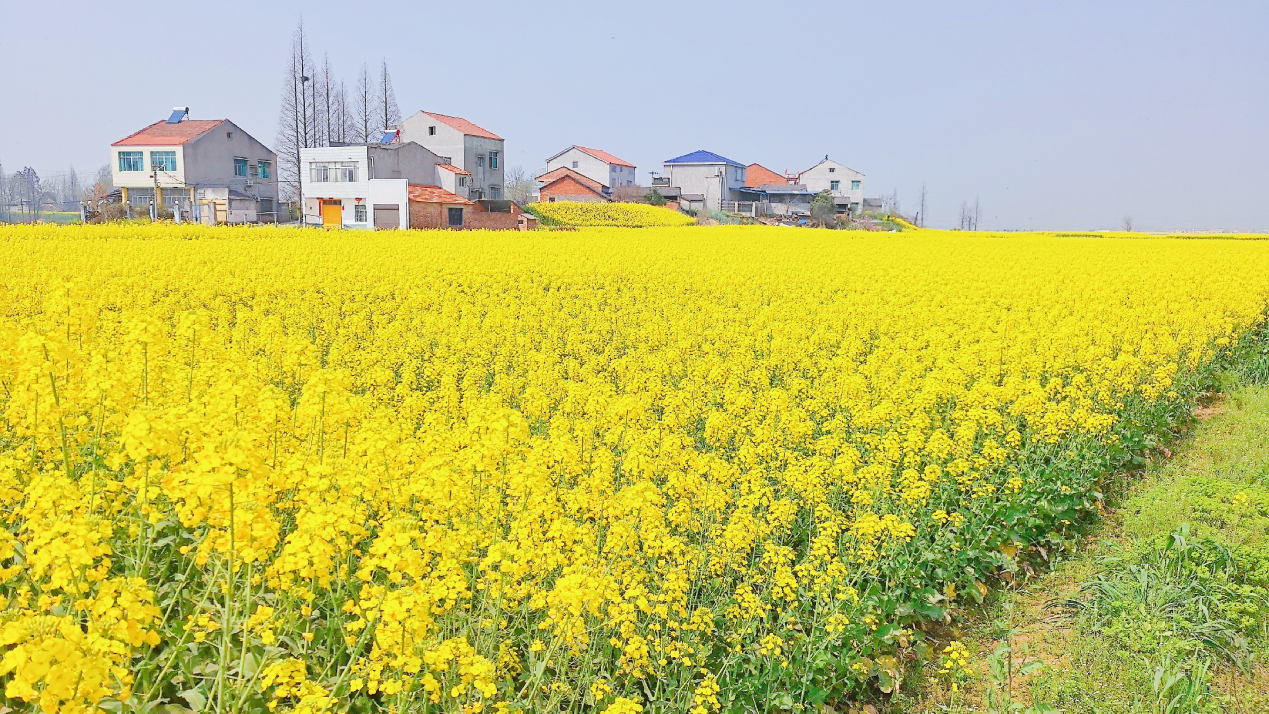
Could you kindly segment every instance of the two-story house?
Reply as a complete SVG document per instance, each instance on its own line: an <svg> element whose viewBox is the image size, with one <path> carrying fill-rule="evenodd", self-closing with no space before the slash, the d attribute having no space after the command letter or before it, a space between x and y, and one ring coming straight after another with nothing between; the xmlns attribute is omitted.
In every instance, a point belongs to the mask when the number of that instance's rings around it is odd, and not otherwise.
<svg viewBox="0 0 1269 714"><path fill-rule="evenodd" d="M575 145L547 159L545 174L549 174L557 169L568 168L604 186L604 193L610 195L613 188L636 184L636 166L604 151Z"/></svg>
<svg viewBox="0 0 1269 714"><path fill-rule="evenodd" d="M840 163L829 159L827 155L821 162L797 175L796 182L806 186L813 194L828 190L834 197L838 213L860 214L863 201L864 187L864 175Z"/></svg>
<svg viewBox="0 0 1269 714"><path fill-rule="evenodd" d="M301 188L304 224L332 228L379 229L402 229L410 227L410 187L434 187L440 190L448 161L414 142L366 144L301 149L302 182ZM468 204L463 196L456 196L455 206Z"/></svg>
<svg viewBox="0 0 1269 714"><path fill-rule="evenodd" d="M123 201L141 212L148 211L151 204L203 223L239 223L276 220L278 185L276 175L277 155L229 120L194 120L188 118L188 108L176 108L168 119L151 125L111 145L112 181L121 191Z"/></svg>
<svg viewBox="0 0 1269 714"><path fill-rule="evenodd" d="M700 201L706 210L719 211L725 201L734 200L733 195L740 189L745 189L747 166L709 151L699 150L689 154L667 160L663 163L664 176L669 186L680 189L682 200L690 204Z"/></svg>
<svg viewBox="0 0 1269 714"><path fill-rule="evenodd" d="M431 112L420 111L398 124L398 140L402 142L415 142L440 156L449 158L448 163L468 173L467 180L468 186L467 199L501 199L504 194L504 163L505 151L503 138L464 119Z"/></svg>

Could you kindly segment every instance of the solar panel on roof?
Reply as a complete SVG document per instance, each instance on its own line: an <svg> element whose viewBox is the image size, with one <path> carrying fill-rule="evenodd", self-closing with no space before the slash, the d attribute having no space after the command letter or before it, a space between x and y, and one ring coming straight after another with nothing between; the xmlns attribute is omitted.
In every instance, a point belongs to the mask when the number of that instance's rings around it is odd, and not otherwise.
<svg viewBox="0 0 1269 714"><path fill-rule="evenodd" d="M184 119L188 112L188 108L176 108L166 122L170 124L175 124L179 123Z"/></svg>
<svg viewBox="0 0 1269 714"><path fill-rule="evenodd" d="M380 143L390 143L396 138L396 134L395 130L390 132L385 132L381 139L380 138Z"/></svg>

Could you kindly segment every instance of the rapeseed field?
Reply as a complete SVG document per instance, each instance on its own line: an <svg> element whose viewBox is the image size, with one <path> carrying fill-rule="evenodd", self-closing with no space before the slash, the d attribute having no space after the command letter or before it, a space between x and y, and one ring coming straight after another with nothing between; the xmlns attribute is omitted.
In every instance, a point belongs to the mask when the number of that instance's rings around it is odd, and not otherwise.
<svg viewBox="0 0 1269 714"><path fill-rule="evenodd" d="M11 705L53 711L681 712L800 710L890 693L920 661L961 677L975 665L939 633L993 585L1066 546L1099 505L1099 483L1184 419L1218 364L1264 322L1269 294L1269 244L1251 241L1119 240L924 232L862 233L753 227L605 229L544 233L420 232L333 234L302 230L122 226L0 228L0 680Z"/></svg>

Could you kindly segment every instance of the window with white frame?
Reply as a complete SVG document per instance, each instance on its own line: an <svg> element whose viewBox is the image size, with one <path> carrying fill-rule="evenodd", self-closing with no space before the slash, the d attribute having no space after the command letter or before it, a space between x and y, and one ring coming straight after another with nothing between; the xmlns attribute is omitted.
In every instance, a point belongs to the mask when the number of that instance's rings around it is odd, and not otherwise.
<svg viewBox="0 0 1269 714"><path fill-rule="evenodd" d="M144 152L138 151L121 151L119 154L119 171L123 172L144 171Z"/></svg>
<svg viewBox="0 0 1269 714"><path fill-rule="evenodd" d="M315 183L346 182L358 182L358 162L325 161L327 162L310 162L310 182Z"/></svg>
<svg viewBox="0 0 1269 714"><path fill-rule="evenodd" d="M429 126L428 129L428 136L432 136L436 135L436 126Z"/></svg>
<svg viewBox="0 0 1269 714"><path fill-rule="evenodd" d="M355 215L354 220L359 223L363 223L367 222L367 206L363 204L357 204L355 207Z"/></svg>
<svg viewBox="0 0 1269 714"><path fill-rule="evenodd" d="M495 151L491 151L489 155L490 164L490 168L494 169L498 168L499 152Z"/></svg>
<svg viewBox="0 0 1269 714"><path fill-rule="evenodd" d="M840 189L840 180L834 180L830 182L830 190L835 191Z"/></svg>

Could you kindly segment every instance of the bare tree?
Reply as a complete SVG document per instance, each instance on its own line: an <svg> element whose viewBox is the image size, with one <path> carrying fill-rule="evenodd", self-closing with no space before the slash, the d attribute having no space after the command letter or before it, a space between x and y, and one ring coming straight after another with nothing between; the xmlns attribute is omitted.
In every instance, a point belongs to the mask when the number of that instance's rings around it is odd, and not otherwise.
<svg viewBox="0 0 1269 714"><path fill-rule="evenodd" d="M972 230L977 231L979 230L980 204L979 198L976 196L972 213L972 219L973 225Z"/></svg>
<svg viewBox="0 0 1269 714"><path fill-rule="evenodd" d="M374 108L373 89L367 67L364 63L361 67L353 100L353 140L357 143L369 143L373 132L374 116Z"/></svg>
<svg viewBox="0 0 1269 714"><path fill-rule="evenodd" d="M4 172L2 162L0 162L0 222L9 222L9 217L8 213L9 199L8 190L9 180Z"/></svg>
<svg viewBox="0 0 1269 714"><path fill-rule="evenodd" d="M315 95L320 116L318 146L328 146L337 134L335 129L337 117L337 90L332 70L328 56L324 54L322 66L319 70L315 90Z"/></svg>
<svg viewBox="0 0 1269 714"><path fill-rule="evenodd" d="M102 185L106 187L106 192L113 190L113 175L110 164L106 164L99 168L96 174L94 185Z"/></svg>
<svg viewBox="0 0 1269 714"><path fill-rule="evenodd" d="M882 212L887 215L894 216L899 216L901 212L897 188L895 188L890 196L883 196L882 203Z"/></svg>
<svg viewBox="0 0 1269 714"><path fill-rule="evenodd" d="M919 212L917 216L917 225L924 227L926 224L926 201L927 195L926 184L924 181L922 184L919 201Z"/></svg>
<svg viewBox="0 0 1269 714"><path fill-rule="evenodd" d="M83 188L73 165L71 165L64 184L64 192L60 200L63 204L68 204L77 203L83 200Z"/></svg>
<svg viewBox="0 0 1269 714"><path fill-rule="evenodd" d="M378 132L382 133L393 127L401 121L401 114L395 96L388 67L385 59L381 66L378 88L376 95L376 119Z"/></svg>
<svg viewBox="0 0 1269 714"><path fill-rule="evenodd" d="M1130 216L1125 216L1123 220L1123 230L1126 232L1133 232L1133 218Z"/></svg>
<svg viewBox="0 0 1269 714"><path fill-rule="evenodd" d="M960 214L958 228L960 230L972 230L972 213L967 202L962 201L960 208Z"/></svg>
<svg viewBox="0 0 1269 714"><path fill-rule="evenodd" d="M505 198L521 203L527 203L531 200L536 182L522 167L517 165L507 169L504 175Z"/></svg>
<svg viewBox="0 0 1269 714"><path fill-rule="evenodd" d="M612 196L615 201L637 203L648 203L649 188L633 184L628 184L612 188Z"/></svg>
<svg viewBox="0 0 1269 714"><path fill-rule="evenodd" d="M277 143L279 158L279 186L285 199L294 200L299 198L301 183L300 149L315 146L315 105L312 84L312 64L301 19L293 35L291 52L282 91Z"/></svg>
<svg viewBox="0 0 1269 714"><path fill-rule="evenodd" d="M351 124L351 119L345 83L341 80L336 91L336 99L334 105L335 119L332 140L342 143L348 143Z"/></svg>

